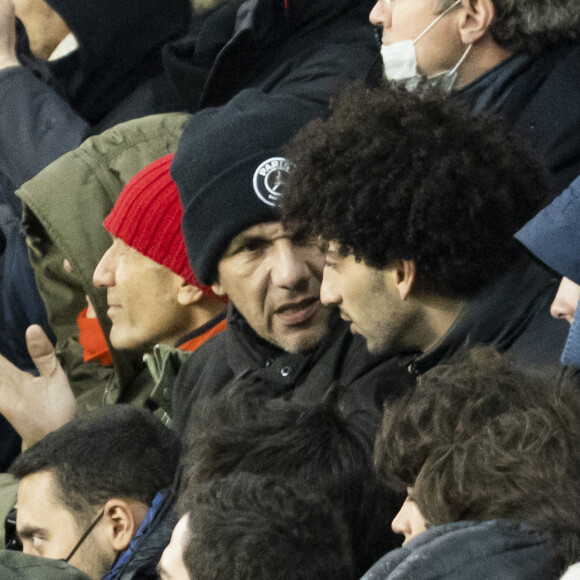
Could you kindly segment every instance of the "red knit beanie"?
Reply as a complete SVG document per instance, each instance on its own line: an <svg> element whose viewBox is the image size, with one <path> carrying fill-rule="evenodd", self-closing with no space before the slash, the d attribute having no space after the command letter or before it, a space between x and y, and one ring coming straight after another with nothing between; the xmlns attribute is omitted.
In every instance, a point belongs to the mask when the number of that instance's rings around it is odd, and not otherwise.
<svg viewBox="0 0 580 580"><path fill-rule="evenodd" d="M181 228L181 223L183 212L176 185L170 176L169 170L174 154L168 154L147 166L128 182L120 194L112 210L104 221L104 226L110 234L122 240L128 245L182 277L190 284L199 287L206 294L211 294L211 288L200 283L197 279L189 263Z"/></svg>

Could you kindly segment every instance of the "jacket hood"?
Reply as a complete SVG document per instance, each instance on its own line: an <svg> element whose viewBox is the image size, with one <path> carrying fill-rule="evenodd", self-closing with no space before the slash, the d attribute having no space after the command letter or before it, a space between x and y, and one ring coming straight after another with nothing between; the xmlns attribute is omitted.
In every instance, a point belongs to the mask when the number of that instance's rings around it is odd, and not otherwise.
<svg viewBox="0 0 580 580"><path fill-rule="evenodd" d="M63 18L78 41L80 48L68 55L49 64L67 99L86 119L95 122L132 90L136 85L161 72L161 46L185 32L191 18L191 2L186 0L47 0L48 4Z"/></svg>
<svg viewBox="0 0 580 580"><path fill-rule="evenodd" d="M526 246L529 251L551 268L560 274L580 284L580 228L580 176L568 188L549 205L542 210L521 229L515 235L516 239Z"/></svg>
<svg viewBox="0 0 580 580"><path fill-rule="evenodd" d="M105 288L95 288L92 282L93 272L101 257L110 245L110 237L102 224L122 189L135 174L155 160L176 150L184 126L189 119L187 114L170 113L151 116L126 122L87 140L78 148L62 156L17 190L25 208L25 226L37 285L46 307L49 323L61 345L77 334L76 317L86 304L85 295L90 297L105 335L109 335L111 323L107 315L107 301ZM132 382L139 370L143 368L142 355L114 349L109 344L121 392ZM71 261L73 275L67 275L62 267L64 257Z"/></svg>
<svg viewBox="0 0 580 580"><path fill-rule="evenodd" d="M542 210L519 231L514 235L529 251L555 271L580 285L580 227L580 176L568 188L549 205ZM575 316L571 326L561 359L562 365L570 364L580 368L580 316Z"/></svg>

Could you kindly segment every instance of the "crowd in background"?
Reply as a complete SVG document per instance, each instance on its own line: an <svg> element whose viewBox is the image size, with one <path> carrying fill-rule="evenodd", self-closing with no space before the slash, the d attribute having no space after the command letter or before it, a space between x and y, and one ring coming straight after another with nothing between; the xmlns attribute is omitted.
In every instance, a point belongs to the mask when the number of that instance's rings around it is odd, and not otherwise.
<svg viewBox="0 0 580 580"><path fill-rule="evenodd" d="M580 7L575 0L65 0L0 0L0 519L0 576L13 579L194 580L278 579L451 580L484 578L542 580L580 578L580 316L575 317L580 291Z"/></svg>

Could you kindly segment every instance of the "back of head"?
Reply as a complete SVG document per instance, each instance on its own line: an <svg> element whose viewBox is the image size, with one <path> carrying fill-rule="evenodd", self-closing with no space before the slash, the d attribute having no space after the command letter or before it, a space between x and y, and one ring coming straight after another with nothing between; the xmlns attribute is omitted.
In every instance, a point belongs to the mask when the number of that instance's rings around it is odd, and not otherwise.
<svg viewBox="0 0 580 580"><path fill-rule="evenodd" d="M344 93L338 100L330 118L309 123L291 142L287 155L294 165L289 186L293 195L283 198L284 222L305 234L337 243L344 253L351 252L371 267L383 268L399 258L415 262L417 289L454 298L468 298L507 271L521 251L511 237L535 212L548 191L544 170L517 139L507 132L499 120L470 114L441 94L423 87L423 91L409 92L400 87L387 86L371 91L359 86Z"/></svg>
<svg viewBox="0 0 580 580"><path fill-rule="evenodd" d="M580 38L580 5L574 0L492 0L494 12L494 17L489 27L489 31L496 43L504 49L512 53L533 52L538 52L545 48ZM438 0L438 9L443 12L454 0Z"/></svg>
<svg viewBox="0 0 580 580"><path fill-rule="evenodd" d="M11 468L11 472L20 479L41 471L52 471L55 477L63 504L81 517L90 507L104 503L112 497L131 498L149 505L158 492L172 484L178 460L179 448L177 437L150 412L130 405L117 405L106 407L77 418L45 437L18 457Z"/></svg>
<svg viewBox="0 0 580 580"><path fill-rule="evenodd" d="M213 399L202 400L195 409L185 441L185 486L193 487L213 479L243 472L297 482L327 495L337 509L343 513L351 534L356 570L362 573L383 553L398 544L388 527L397 501L376 483L372 466L372 449L377 419L362 411L346 417L338 410L337 387L332 387L327 400L317 404L297 402L289 399L290 393L281 391L280 387L261 380L246 379L239 382Z"/></svg>
<svg viewBox="0 0 580 580"><path fill-rule="evenodd" d="M540 530L548 532L568 564L580 557L580 397L576 387L540 375L539 371L525 373L489 348L475 348L462 359L436 367L424 375L416 390L394 403L386 410L375 452L375 461L380 480L393 488L414 487L413 496L425 518L433 525L460 520L510 519L528 523Z"/></svg>
<svg viewBox="0 0 580 580"><path fill-rule="evenodd" d="M186 502L189 519L189 538L184 549L184 561L191 578L198 580L270 580L274 578L282 580L324 580L328 578L347 580L354 578L348 532L340 514L324 495L272 478L257 477L244 472L233 476L214 480L190 489Z"/></svg>

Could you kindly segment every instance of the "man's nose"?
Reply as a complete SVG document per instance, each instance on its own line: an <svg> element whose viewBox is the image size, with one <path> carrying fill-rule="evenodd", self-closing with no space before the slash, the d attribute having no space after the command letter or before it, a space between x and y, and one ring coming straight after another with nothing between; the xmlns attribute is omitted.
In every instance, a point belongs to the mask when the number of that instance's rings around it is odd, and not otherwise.
<svg viewBox="0 0 580 580"><path fill-rule="evenodd" d="M409 520L406 516L405 503L403 505L392 521L391 526L392 530L397 534L408 535L410 532Z"/></svg>
<svg viewBox="0 0 580 580"><path fill-rule="evenodd" d="M341 303L341 298L340 293L337 286L335 282L331 279L332 277L328 272L326 267L323 272L323 277L320 290L320 299L323 304L328 306L333 305L337 305Z"/></svg>
<svg viewBox="0 0 580 580"><path fill-rule="evenodd" d="M273 284L279 287L294 289L299 286L304 284L311 275L305 258L299 248L297 248L288 240L280 240L276 245L272 259L271 276Z"/></svg>
<svg viewBox="0 0 580 580"><path fill-rule="evenodd" d="M374 25L383 29L391 27L391 18L392 14L391 7L391 0L378 0L371 11L369 15L369 21Z"/></svg>
<svg viewBox="0 0 580 580"><path fill-rule="evenodd" d="M114 269L112 266L112 261L111 248L102 256L93 273L93 283L95 287L108 287L114 285Z"/></svg>
<svg viewBox="0 0 580 580"><path fill-rule="evenodd" d="M580 295L580 286L568 278L564 277L561 281L556 295L551 305L550 311L552 316L555 318L563 318L567 320L571 323L575 315Z"/></svg>

